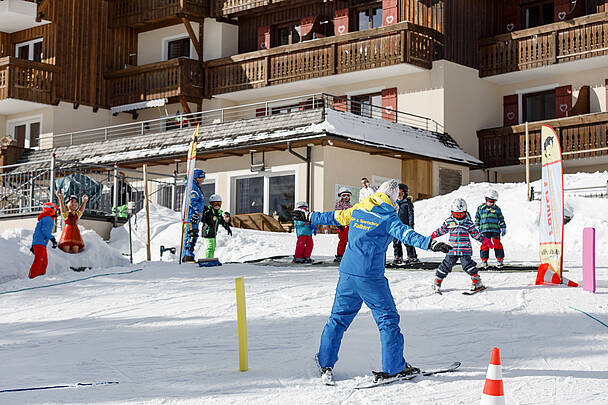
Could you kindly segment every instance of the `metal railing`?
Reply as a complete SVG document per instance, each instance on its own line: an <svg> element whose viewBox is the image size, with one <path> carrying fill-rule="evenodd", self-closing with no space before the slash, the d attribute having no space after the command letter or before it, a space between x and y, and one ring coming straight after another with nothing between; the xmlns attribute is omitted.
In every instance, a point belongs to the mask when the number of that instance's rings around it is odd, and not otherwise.
<svg viewBox="0 0 608 405"><path fill-rule="evenodd" d="M198 124L202 126L249 119L274 116L278 114L315 109L329 108L338 111L345 111L373 118L382 119L423 129L443 133L444 129L441 124L430 118L395 110L390 107L384 107L322 93L301 96L235 106L187 114L183 114L151 120L67 133L53 136L53 147L58 147L104 141L132 136L149 135L192 127Z"/></svg>
<svg viewBox="0 0 608 405"><path fill-rule="evenodd" d="M564 195L573 197L594 198L608 198L608 179L605 185L591 186L582 187L564 188ZM530 193L532 200L541 200L541 191L536 191L532 186Z"/></svg>

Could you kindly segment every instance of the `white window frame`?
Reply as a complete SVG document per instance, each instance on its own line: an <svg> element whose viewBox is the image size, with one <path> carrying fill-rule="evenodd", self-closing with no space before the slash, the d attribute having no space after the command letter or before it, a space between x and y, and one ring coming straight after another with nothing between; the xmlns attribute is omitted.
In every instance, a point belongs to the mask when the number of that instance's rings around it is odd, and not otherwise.
<svg viewBox="0 0 608 405"><path fill-rule="evenodd" d="M34 44L43 42L43 38L41 37L42 38L38 38L31 40L22 42L15 44L15 56L18 57L18 49L23 46L28 45L28 60L33 61L34 59Z"/></svg>
<svg viewBox="0 0 608 405"><path fill-rule="evenodd" d="M245 175L236 175L230 177L230 191L232 197L230 203L230 212L236 214L236 204L237 206L236 195L237 191L236 184L237 180L251 178L263 177L264 181L263 188L263 201L264 199L263 213L269 215L270 203L269 194L270 190L269 179L272 177L276 177L292 175L294 176L294 188L297 183L298 177L296 170L285 170L287 171L275 172L262 172ZM296 203L297 188L294 191L294 207Z"/></svg>
<svg viewBox="0 0 608 405"><path fill-rule="evenodd" d="M190 44L190 59L198 59L198 55L192 41L187 33L185 34L181 34L162 38L162 61L168 61L168 46L169 42L181 39L188 39Z"/></svg>
<svg viewBox="0 0 608 405"><path fill-rule="evenodd" d="M12 139L16 139L14 131L16 126L25 125L26 127L26 131L24 143L24 147L29 148L31 135L30 132L30 124L38 122L40 125L40 130L38 146L31 148L34 149L40 149L40 137L42 134L42 126L43 122L42 119L42 115L37 115L35 116L24 117L20 118L11 120L7 120L7 128L6 126L7 133Z"/></svg>

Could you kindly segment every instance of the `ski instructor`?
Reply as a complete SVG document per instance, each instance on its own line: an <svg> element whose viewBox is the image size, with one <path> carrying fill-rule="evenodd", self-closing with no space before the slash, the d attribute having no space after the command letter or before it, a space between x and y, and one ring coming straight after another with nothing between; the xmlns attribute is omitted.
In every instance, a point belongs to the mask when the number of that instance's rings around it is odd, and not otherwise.
<svg viewBox="0 0 608 405"><path fill-rule="evenodd" d="M395 237L406 244L427 250L440 251L446 253L451 250L451 246L419 234L401 222L394 208L399 192L398 181L390 180L381 185L378 191L349 209L321 213L315 212L309 213L297 210L293 211L293 220L308 221L315 225L350 226L348 237L349 242L339 268L339 277L331 314L322 332L320 346L317 358L324 383L329 384L333 382L332 370L338 358L338 352L343 335L360 309L363 302L370 308L380 333L382 349L382 372L374 372L374 381L378 382L384 379L399 377L420 371L406 362L404 356L404 339L399 326L400 316L396 308L388 282L384 275L385 269L385 254L388 246Z"/></svg>

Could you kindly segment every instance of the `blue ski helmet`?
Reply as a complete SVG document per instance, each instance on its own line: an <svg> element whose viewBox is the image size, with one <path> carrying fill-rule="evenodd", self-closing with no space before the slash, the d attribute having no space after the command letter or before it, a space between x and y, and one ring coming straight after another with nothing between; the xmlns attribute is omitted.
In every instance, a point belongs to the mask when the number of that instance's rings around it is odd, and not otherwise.
<svg viewBox="0 0 608 405"><path fill-rule="evenodd" d="M193 178L195 179L199 178L203 178L203 180L206 176L205 177L205 172L201 169L195 169L193 174Z"/></svg>

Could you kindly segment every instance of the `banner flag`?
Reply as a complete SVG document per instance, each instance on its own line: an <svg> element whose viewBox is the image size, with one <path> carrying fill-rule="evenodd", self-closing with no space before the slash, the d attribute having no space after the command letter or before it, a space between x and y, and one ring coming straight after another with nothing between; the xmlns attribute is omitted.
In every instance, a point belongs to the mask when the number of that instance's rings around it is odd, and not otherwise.
<svg viewBox="0 0 608 405"><path fill-rule="evenodd" d="M564 209L563 173L561 148L559 139L554 129L546 125L541 125L541 140L542 148L541 159L542 165L541 192L539 242L541 267L545 263L559 277L560 283L562 279Z"/></svg>
<svg viewBox="0 0 608 405"><path fill-rule="evenodd" d="M190 144L187 160L187 171L186 184L183 196L181 211L182 227L181 237L180 256L179 262L180 264L184 253L183 251L185 243L186 231L190 198L192 190L193 177L196 164L197 145L197 141L199 129L198 123L194 132L192 140Z"/></svg>

